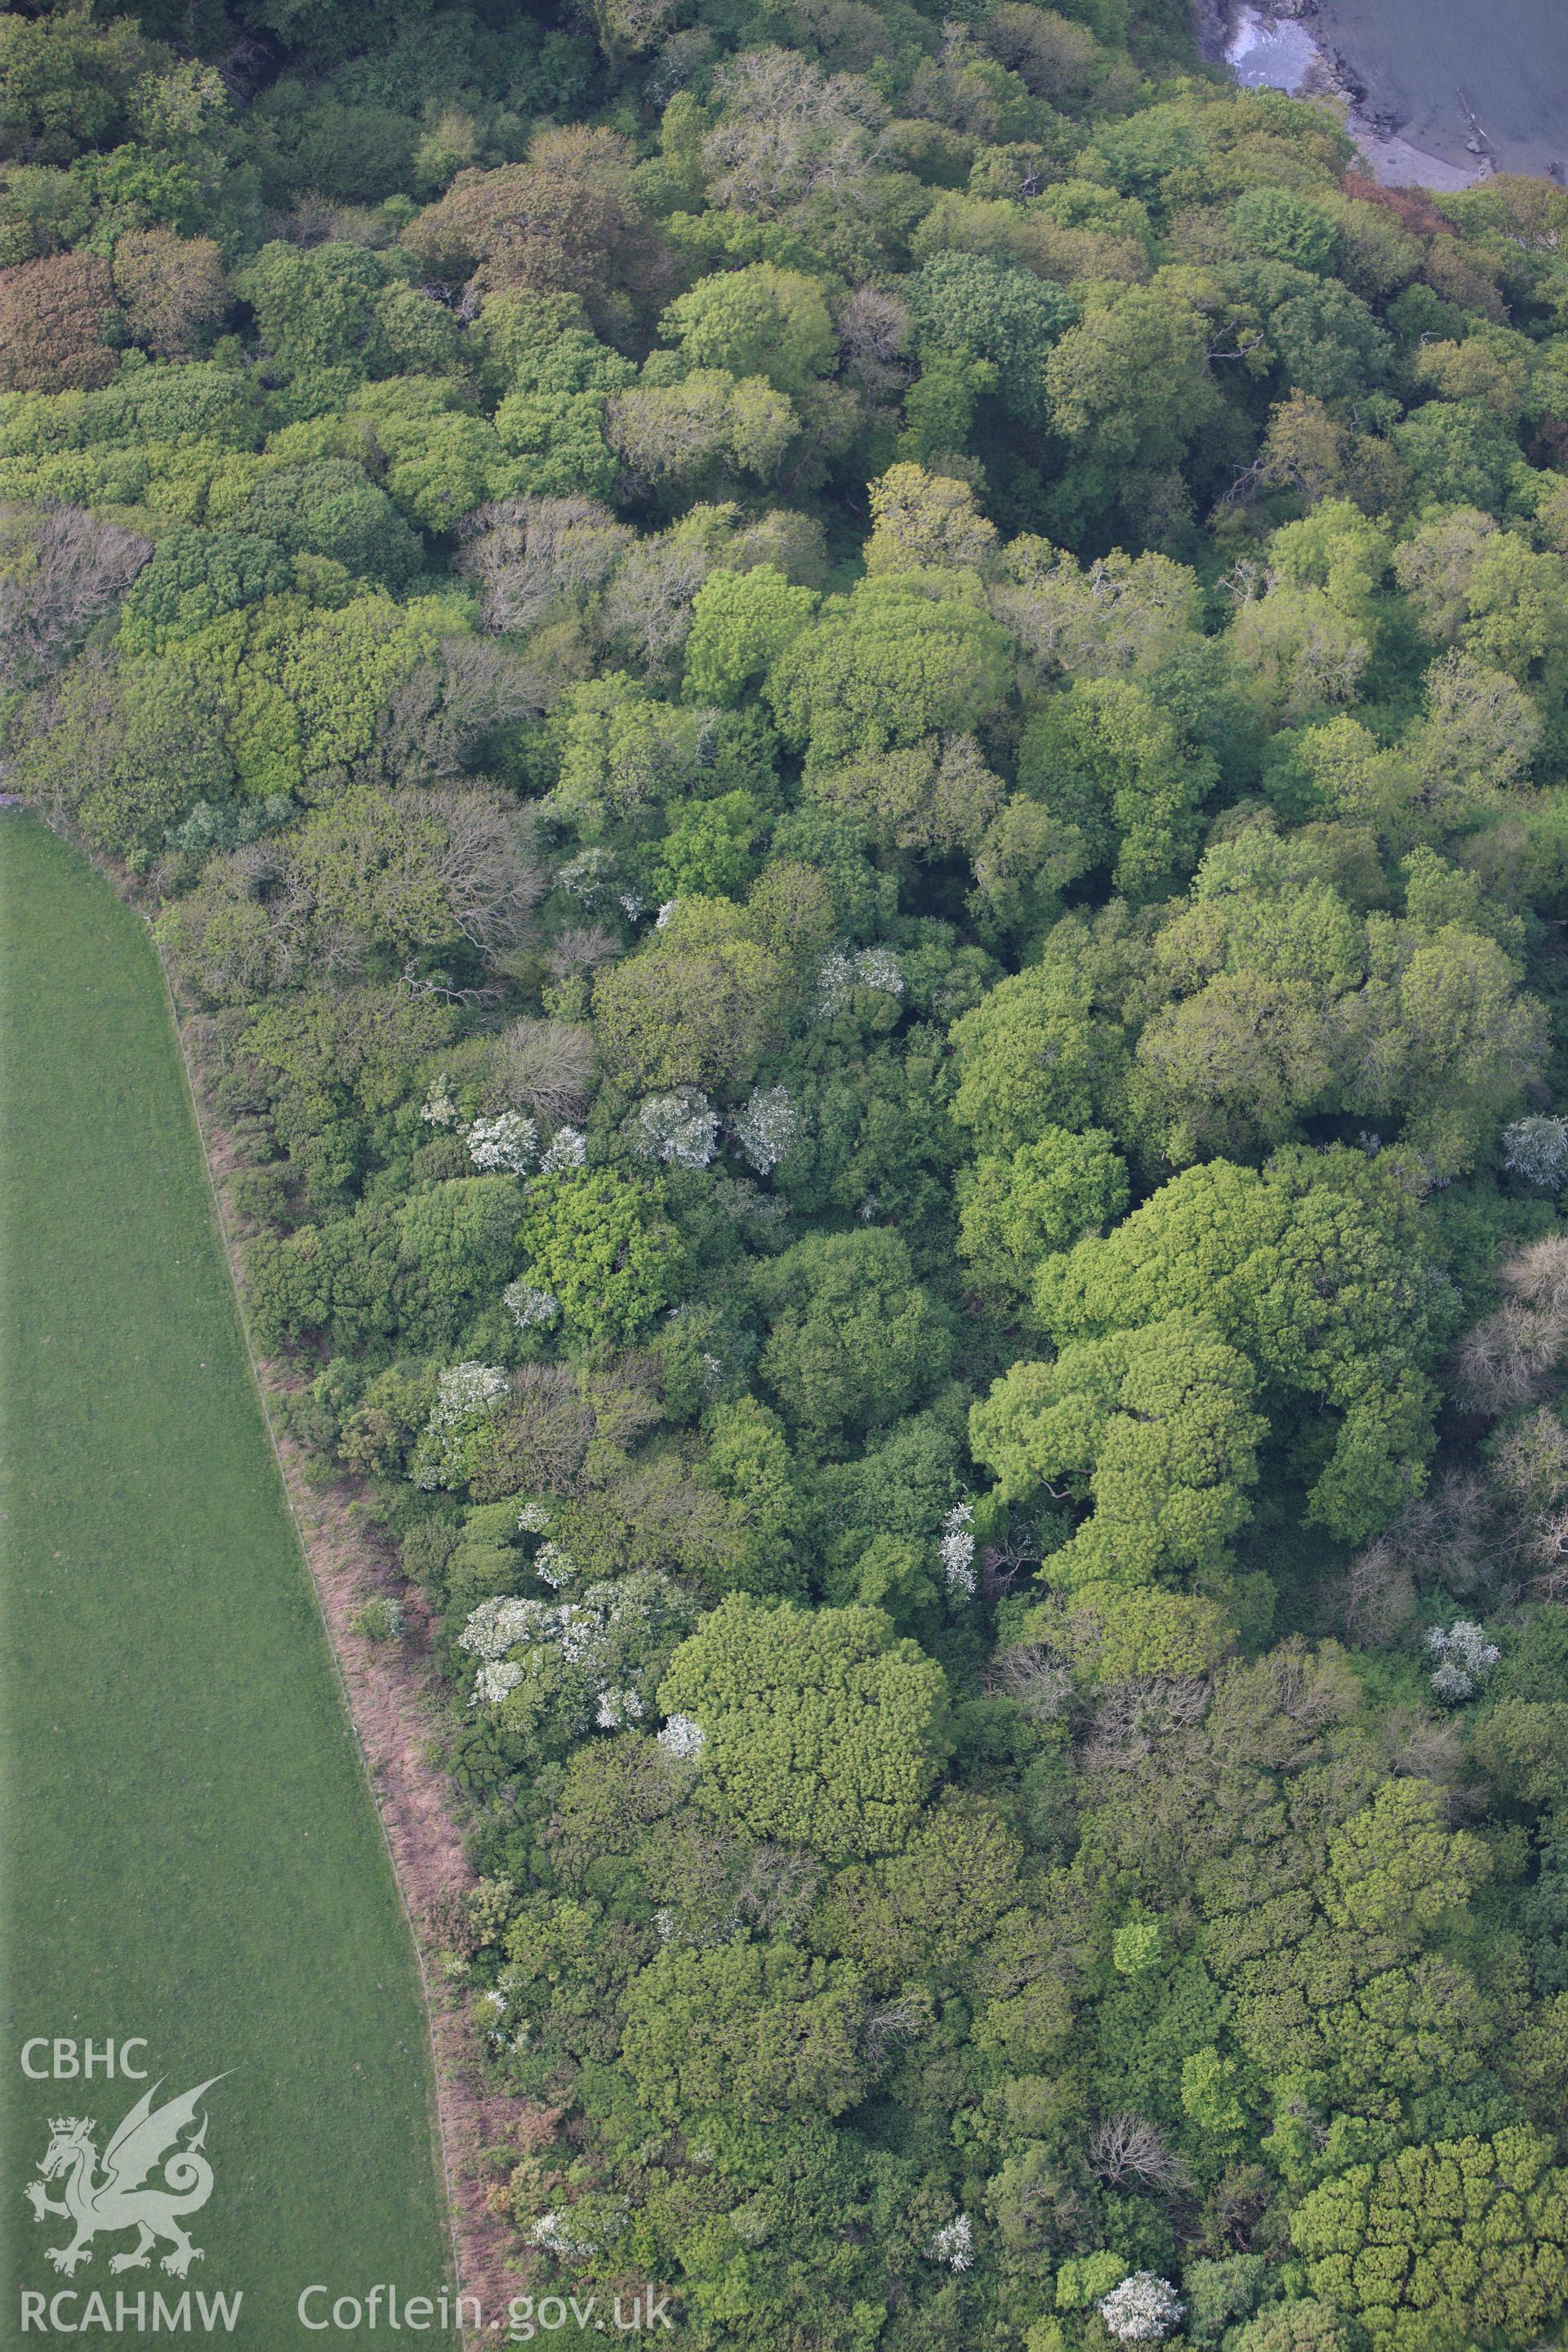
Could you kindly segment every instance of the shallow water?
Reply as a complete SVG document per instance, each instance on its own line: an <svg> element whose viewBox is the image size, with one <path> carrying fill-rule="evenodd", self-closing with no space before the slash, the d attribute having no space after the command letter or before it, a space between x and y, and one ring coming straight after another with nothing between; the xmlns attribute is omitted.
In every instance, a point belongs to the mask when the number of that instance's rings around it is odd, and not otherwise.
<svg viewBox="0 0 1568 2352"><path fill-rule="evenodd" d="M1368 114L1393 116L1404 138L1454 163L1473 163L1460 91L1468 100L1502 170L1544 173L1556 161L1568 172L1568 0L1319 0L1311 29L1341 56L1365 90Z"/></svg>
<svg viewBox="0 0 1568 2352"><path fill-rule="evenodd" d="M1247 86L1272 87L1293 94L1299 91L1321 54L1311 32L1301 21L1261 19L1252 6L1245 4L1238 11L1226 56L1237 80Z"/></svg>

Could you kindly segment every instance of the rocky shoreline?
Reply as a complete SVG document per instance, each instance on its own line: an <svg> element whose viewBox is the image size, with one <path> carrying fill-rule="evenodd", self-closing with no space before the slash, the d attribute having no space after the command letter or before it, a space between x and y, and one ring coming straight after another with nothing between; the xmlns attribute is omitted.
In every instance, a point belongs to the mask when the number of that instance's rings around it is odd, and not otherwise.
<svg viewBox="0 0 1568 2352"><path fill-rule="evenodd" d="M1398 116L1376 104L1346 61L1323 37L1314 0L1194 0L1200 54L1209 63L1225 66L1239 82L1282 89L1298 97L1326 100L1342 109L1346 129L1361 151L1370 173L1384 184L1453 190L1475 184L1496 168L1484 135L1477 126L1474 164L1458 164L1405 139Z"/></svg>

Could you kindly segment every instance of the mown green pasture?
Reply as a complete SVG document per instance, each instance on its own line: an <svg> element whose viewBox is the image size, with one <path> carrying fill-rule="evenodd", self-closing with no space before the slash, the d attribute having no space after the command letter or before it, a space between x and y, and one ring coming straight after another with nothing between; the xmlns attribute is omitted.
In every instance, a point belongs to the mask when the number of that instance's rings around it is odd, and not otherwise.
<svg viewBox="0 0 1568 2352"><path fill-rule="evenodd" d="M233 2343L274 2352L319 2342L294 2316L299 2290L314 2280L354 2294L378 2281L436 2295L447 2277L427 2045L412 1948L253 1385L160 971L142 922L78 856L29 816L0 816L3 1149L0 1408L5 1426L2 1763L8 1854L0 2210L14 2262L0 2309L0 2340L19 2343L17 2288L63 2288L43 2252L69 2225L34 2220L21 2195L58 2113L94 2115L102 2146L141 2084L24 2076L25 2041L147 2039L145 2062L172 2094L222 2074L206 2100L214 2192L189 2228L205 2253L184 2285L245 2295ZM105 2237L68 2285L86 2293L179 2288L156 2267L110 2278L109 2260L133 2241Z"/></svg>

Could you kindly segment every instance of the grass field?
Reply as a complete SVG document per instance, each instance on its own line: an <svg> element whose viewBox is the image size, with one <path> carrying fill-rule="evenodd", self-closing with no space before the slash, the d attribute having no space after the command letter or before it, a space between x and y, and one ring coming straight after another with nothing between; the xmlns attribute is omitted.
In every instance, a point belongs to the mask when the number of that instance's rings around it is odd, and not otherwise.
<svg viewBox="0 0 1568 2352"><path fill-rule="evenodd" d="M315 2280L352 2295L380 2281L436 2296L447 2280L423 2017L409 1938L250 1378L160 972L142 923L86 864L29 816L0 815L0 1409L5 1439L0 1757L6 1821L3 2221L10 2278L0 2305L0 2343L78 2342L77 2334L18 2333L18 2288L79 2292L60 2315L80 2326L88 2293L181 2292L158 2266L110 2277L131 2235L104 2236L68 2284L44 2261L71 2224L34 2219L22 2196L58 2113L95 2116L100 2150L142 2086L133 2082L26 2079L19 2047L29 2038L147 2040L145 2063L173 2095L222 2074L205 2103L214 2189L189 2231L205 2253L183 2285L245 2296L232 2342L267 2352L321 2343L294 2315L299 2291ZM409 2334L368 2329L327 2342L408 2346Z"/></svg>

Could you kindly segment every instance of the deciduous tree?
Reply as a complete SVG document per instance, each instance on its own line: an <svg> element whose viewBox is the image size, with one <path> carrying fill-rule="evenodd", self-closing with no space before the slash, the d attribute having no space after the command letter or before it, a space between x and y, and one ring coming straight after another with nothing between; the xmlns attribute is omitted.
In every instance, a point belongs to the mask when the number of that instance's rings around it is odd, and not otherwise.
<svg viewBox="0 0 1568 2352"><path fill-rule="evenodd" d="M663 1710L692 1718L702 1731L699 1786L704 1801L752 1834L805 1845L827 1861L841 1863L900 1847L939 1769L942 1749L946 1682L940 1666L909 1640L894 1639L889 1618L874 1608L800 1610L737 1594L727 1598L676 1654L658 1697Z"/></svg>

